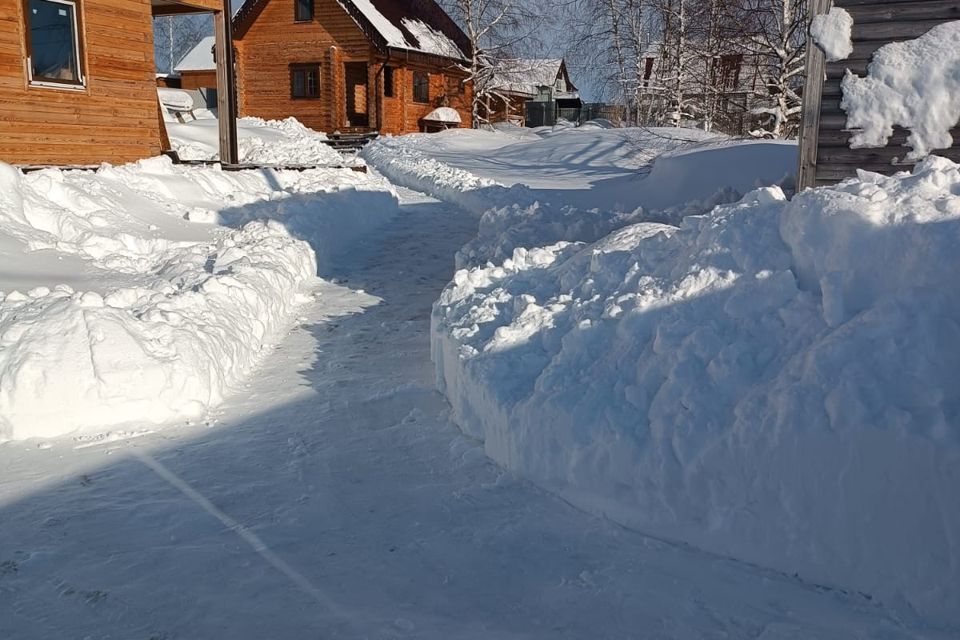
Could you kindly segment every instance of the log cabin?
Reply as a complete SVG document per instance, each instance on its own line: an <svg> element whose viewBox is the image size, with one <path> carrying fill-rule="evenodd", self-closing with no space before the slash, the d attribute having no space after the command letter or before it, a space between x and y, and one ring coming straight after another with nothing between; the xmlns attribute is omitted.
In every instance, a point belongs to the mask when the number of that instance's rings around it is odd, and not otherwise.
<svg viewBox="0 0 960 640"><path fill-rule="evenodd" d="M158 155L168 147L158 101L154 57L153 16L202 12L213 12L220 60L229 60L230 19L225 19L224 0L0 0L0 161L21 165L58 165L89 166L105 162L122 163ZM233 117L221 119L221 145L226 162L236 162L236 141ZM226 64L220 73L223 87L232 81ZM225 102L220 113L235 113L235 108Z"/></svg>
<svg viewBox="0 0 960 640"><path fill-rule="evenodd" d="M806 71L800 135L800 157L797 189L833 184L857 174L857 168L888 175L910 169L914 162L904 158L909 150L904 147L910 132L899 125L893 128L893 134L882 148L849 148L854 131L847 128L847 116L841 105L843 96L842 81L847 70L861 77L866 75L871 58L883 45L917 38L944 22L960 20L960 0L811 0L809 7L810 17L827 12L834 6L847 11L853 19L851 38L853 53L843 60L827 63L823 50L812 44L807 48ZM935 150L936 154L960 163L960 126L952 128L953 145L946 149Z"/></svg>
<svg viewBox="0 0 960 640"><path fill-rule="evenodd" d="M556 122L556 110L562 108L579 108L581 103L578 89L571 82L565 61L561 59L508 59L500 62L495 70L480 106L480 117L488 122L510 122L522 126L526 124L527 102L551 103L555 112L549 124Z"/></svg>
<svg viewBox="0 0 960 640"><path fill-rule="evenodd" d="M432 0L246 0L234 18L234 39L237 61L238 113L274 120L293 116L307 126L322 132L399 134L471 126L471 88L465 68L470 51L470 41L446 13Z"/></svg>

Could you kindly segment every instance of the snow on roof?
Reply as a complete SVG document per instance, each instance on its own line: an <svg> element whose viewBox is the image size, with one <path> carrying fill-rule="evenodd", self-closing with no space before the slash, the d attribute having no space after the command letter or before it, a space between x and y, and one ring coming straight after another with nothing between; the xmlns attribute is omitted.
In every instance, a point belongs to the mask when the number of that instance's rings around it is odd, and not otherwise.
<svg viewBox="0 0 960 640"><path fill-rule="evenodd" d="M553 86L559 74L562 63L562 59L513 59L500 62L491 82L491 86L497 89L533 96L537 94L537 87L544 86Z"/></svg>
<svg viewBox="0 0 960 640"><path fill-rule="evenodd" d="M386 47L406 50L461 60L465 60L470 47L469 41L462 31L434 0L336 0L365 32L373 31L373 39ZM248 20L255 19L261 8L269 0L245 0L235 14L234 20L241 25Z"/></svg>
<svg viewBox="0 0 960 640"><path fill-rule="evenodd" d="M214 59L213 49L215 42L214 36L209 36L204 38L180 60L174 69L176 72L193 71L199 71L216 70L216 65Z"/></svg>
<svg viewBox="0 0 960 640"><path fill-rule="evenodd" d="M445 123L461 123L461 118L458 112L454 109L450 107L439 107L422 118L426 121Z"/></svg>

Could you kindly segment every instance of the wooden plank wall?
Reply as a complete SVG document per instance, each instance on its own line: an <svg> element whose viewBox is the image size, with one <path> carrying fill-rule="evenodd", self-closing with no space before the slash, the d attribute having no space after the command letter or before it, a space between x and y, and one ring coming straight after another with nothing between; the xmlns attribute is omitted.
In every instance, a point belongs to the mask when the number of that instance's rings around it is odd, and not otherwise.
<svg viewBox="0 0 960 640"><path fill-rule="evenodd" d="M237 80L240 115L274 119L295 117L307 127L327 132L343 127L344 108L343 61L371 61L371 47L366 37L353 20L335 0L316 0L314 21L300 23L294 22L294 0L269 0L247 31L235 39L238 64ZM289 68L290 63L315 63L320 63L320 98L291 100Z"/></svg>
<svg viewBox="0 0 960 640"><path fill-rule="evenodd" d="M204 88L217 89L217 75L216 70L207 70L205 71L189 71L181 72L179 88L188 89L199 89Z"/></svg>
<svg viewBox="0 0 960 640"><path fill-rule="evenodd" d="M960 19L960 0L835 0L833 5L847 9L854 21L852 36L854 48L848 59L833 63L822 62L819 70L815 59L811 65L809 58L805 116L809 109L816 109L816 80L822 77L822 96L819 103L819 121L816 130L816 149L810 143L809 132L804 131L801 141L801 188L835 183L856 174L856 168L887 174L908 169L912 163L893 163L894 159L902 159L910 149L903 146L909 132L897 126L887 146L879 149L849 149L851 133L846 131L846 113L840 108L841 94L841 81L847 69L863 77L870 59L874 52L885 44L917 38L940 23ZM960 128L954 128L954 147L936 153L960 162Z"/></svg>
<svg viewBox="0 0 960 640"><path fill-rule="evenodd" d="M235 38L238 61L239 115L275 119L293 116L308 127L325 132L347 129L345 101L344 62L365 62L368 66L368 106L371 130L377 127L377 109L383 110L381 133L402 134L421 130L419 119L436 108L435 99L446 93L446 75L465 77L463 72L451 68L451 63L439 61L430 63L394 53L388 63L385 55L377 50L345 10L334 0L316 0L314 21L300 23L294 22L294 0L269 0L247 31ZM316 99L290 99L289 64L319 62L321 70L320 97ZM427 105L414 103L412 97L413 70L429 71L431 104ZM463 95L450 97L451 106L460 110L464 126L470 126L470 90L468 86ZM394 97L384 97L380 69L386 63L394 68Z"/></svg>
<svg viewBox="0 0 960 640"><path fill-rule="evenodd" d="M161 148L157 104L150 0L86 0L80 3L81 29L87 85L83 90L54 89L27 86L25 32L22 0L0 0L0 161L22 164L93 164L104 162L121 163L159 154Z"/></svg>

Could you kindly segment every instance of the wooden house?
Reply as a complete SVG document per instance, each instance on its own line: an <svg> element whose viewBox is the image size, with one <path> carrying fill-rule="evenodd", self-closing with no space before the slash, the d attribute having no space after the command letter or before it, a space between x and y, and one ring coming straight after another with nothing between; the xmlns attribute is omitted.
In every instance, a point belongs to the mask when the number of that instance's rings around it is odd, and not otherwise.
<svg viewBox="0 0 960 640"><path fill-rule="evenodd" d="M488 122L510 122L523 126L526 122L526 106L528 102L551 104L554 110L561 108L579 108L581 103L578 89L571 82L565 61L561 59L511 59L500 62L493 74L481 103L481 117Z"/></svg>
<svg viewBox="0 0 960 640"><path fill-rule="evenodd" d="M904 147L909 131L896 126L885 147L850 149L849 144L853 132L847 130L846 115L840 106L842 98L841 82L847 69L860 76L865 76L872 54L888 43L915 39L939 24L960 19L960 0L897 0L810 0L811 16L828 12L833 5L845 9L853 19L852 35L853 53L844 60L827 63L823 51L812 45L807 48L807 67L800 140L801 153L797 189L835 183L855 175L858 168L884 174L890 174L908 169L913 163L903 160L909 150ZM953 128L954 145L950 148L935 153L960 162L960 128Z"/></svg>
<svg viewBox="0 0 960 640"><path fill-rule="evenodd" d="M310 128L326 132L376 132L397 134L471 125L471 87L464 67L471 48L467 37L433 0L246 0L234 18L234 37L237 60L238 103L240 115L277 119L293 116Z"/></svg>
<svg viewBox="0 0 960 640"><path fill-rule="evenodd" d="M103 162L122 163L160 154L167 142L158 104L152 27L153 16L197 12L213 12L222 60L231 58L228 46L230 22L225 16L223 0L0 0L0 161L24 165L94 165ZM221 120L222 140L226 140L225 159L235 161L235 132L232 117ZM230 82L226 67L221 74L221 85ZM233 113L228 104L222 113Z"/></svg>
<svg viewBox="0 0 960 640"><path fill-rule="evenodd" d="M204 38L181 58L179 62L175 65L174 70L180 79L179 88L186 89L216 89L217 83L216 63L214 53L215 37L209 36Z"/></svg>

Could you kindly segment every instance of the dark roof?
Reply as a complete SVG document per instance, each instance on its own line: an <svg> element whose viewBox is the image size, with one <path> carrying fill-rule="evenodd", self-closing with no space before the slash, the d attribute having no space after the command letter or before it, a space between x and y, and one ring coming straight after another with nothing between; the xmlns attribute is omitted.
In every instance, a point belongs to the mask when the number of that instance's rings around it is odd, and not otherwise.
<svg viewBox="0 0 960 640"><path fill-rule="evenodd" d="M457 59L469 58L471 48L468 37L434 0L336 0L377 47L383 50L389 49L406 50L434 56ZM245 0L234 16L234 28L237 37L241 37L252 24L269 0Z"/></svg>

